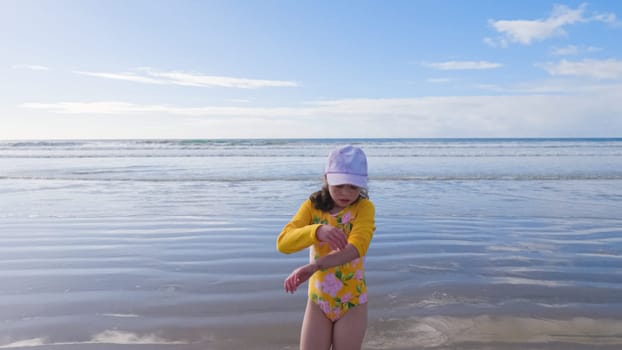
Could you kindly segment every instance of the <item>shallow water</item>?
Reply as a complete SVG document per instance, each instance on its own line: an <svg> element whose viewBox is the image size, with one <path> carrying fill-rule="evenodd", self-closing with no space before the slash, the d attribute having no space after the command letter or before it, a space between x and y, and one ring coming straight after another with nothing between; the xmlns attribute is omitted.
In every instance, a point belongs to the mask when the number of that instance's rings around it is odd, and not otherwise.
<svg viewBox="0 0 622 350"><path fill-rule="evenodd" d="M275 251L275 237L305 197L318 188L325 155L339 140L281 141L244 140L227 142L179 141L108 141L0 143L0 348L67 349L239 349L295 349L306 296L302 292L292 296L282 292L282 280L293 268L307 260L306 252L283 256ZM368 153L371 177L370 192L377 209L377 228L367 261L370 302L370 324L365 349L526 349L613 349L622 346L622 264L622 140L357 140Z"/></svg>

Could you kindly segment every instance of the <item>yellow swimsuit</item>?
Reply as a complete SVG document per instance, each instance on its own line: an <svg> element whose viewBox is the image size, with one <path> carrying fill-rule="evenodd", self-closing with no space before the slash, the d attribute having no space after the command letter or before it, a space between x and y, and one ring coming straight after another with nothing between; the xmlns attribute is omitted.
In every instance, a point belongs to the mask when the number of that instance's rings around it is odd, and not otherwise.
<svg viewBox="0 0 622 350"><path fill-rule="evenodd" d="M353 204L334 215L315 209L309 199L303 203L295 216L284 228L277 240L277 250L286 253L291 253L310 247L310 258L311 262L320 257L333 253L327 243L317 241L315 233L318 227L324 223L341 229L347 236L347 241L359 251L359 258L339 266L318 271L310 278L308 294L310 299L319 306L329 320L335 321L345 314L349 309L367 302L367 291L364 272L364 258L375 229L375 209L371 201L362 198Z"/></svg>

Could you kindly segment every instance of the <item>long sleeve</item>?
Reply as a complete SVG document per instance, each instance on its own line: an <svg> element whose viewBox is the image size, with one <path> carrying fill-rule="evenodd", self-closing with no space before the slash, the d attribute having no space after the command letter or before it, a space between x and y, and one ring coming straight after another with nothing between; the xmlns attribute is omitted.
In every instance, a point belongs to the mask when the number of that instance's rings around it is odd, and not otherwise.
<svg viewBox="0 0 622 350"><path fill-rule="evenodd" d="M372 202L368 200L363 200L359 205L358 212L352 222L352 230L348 237L348 243L354 246L358 251L360 257L365 256L372 239L373 234L375 230L375 208Z"/></svg>
<svg viewBox="0 0 622 350"><path fill-rule="evenodd" d="M312 203L307 199L301 206L293 218L282 230L277 239L277 250L283 253L290 254L306 248L316 242L316 231L321 224L312 224Z"/></svg>

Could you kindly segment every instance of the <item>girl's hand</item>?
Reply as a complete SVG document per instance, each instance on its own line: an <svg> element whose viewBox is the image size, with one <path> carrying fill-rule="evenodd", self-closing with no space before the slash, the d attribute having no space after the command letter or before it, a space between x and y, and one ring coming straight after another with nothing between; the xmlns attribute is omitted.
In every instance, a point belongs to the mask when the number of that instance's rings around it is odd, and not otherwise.
<svg viewBox="0 0 622 350"><path fill-rule="evenodd" d="M293 294L299 286L310 278L319 268L314 264L307 264L295 270L285 279L284 284L285 291Z"/></svg>
<svg viewBox="0 0 622 350"><path fill-rule="evenodd" d="M316 237L320 242L324 242L328 243L331 250L341 250L345 248L347 244L346 234L341 230L332 226L328 225L322 225L318 227L316 233Z"/></svg>

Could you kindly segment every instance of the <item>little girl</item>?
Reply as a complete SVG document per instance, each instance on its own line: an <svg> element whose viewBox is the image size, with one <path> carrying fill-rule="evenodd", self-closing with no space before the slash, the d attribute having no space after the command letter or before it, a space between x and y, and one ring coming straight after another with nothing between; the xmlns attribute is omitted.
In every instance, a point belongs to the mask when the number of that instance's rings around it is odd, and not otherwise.
<svg viewBox="0 0 622 350"><path fill-rule="evenodd" d="M301 284L309 279L308 300L301 332L300 350L329 350L357 350L361 348L367 325L367 291L364 273L364 258L375 230L375 207L367 197L367 162L365 154L360 148L351 146L342 146L330 152L324 174L324 185L321 190L312 194L300 207L297 213L281 232L277 240L277 248L280 252L288 254L310 247L310 262L293 271L285 280L284 287L287 292L294 293Z"/></svg>

